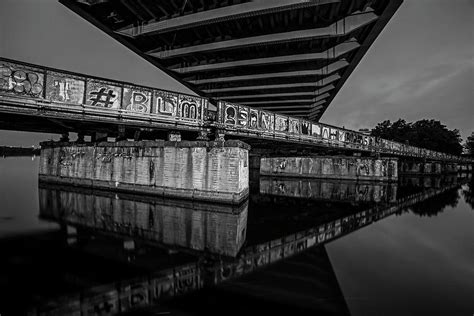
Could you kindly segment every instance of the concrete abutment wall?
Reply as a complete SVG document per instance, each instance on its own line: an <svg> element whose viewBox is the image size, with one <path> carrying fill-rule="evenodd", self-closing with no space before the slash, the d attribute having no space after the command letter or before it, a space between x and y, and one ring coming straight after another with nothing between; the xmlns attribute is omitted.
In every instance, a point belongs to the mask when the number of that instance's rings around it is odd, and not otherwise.
<svg viewBox="0 0 474 316"><path fill-rule="evenodd" d="M399 173L402 174L412 175L421 174L435 174L452 173L456 173L458 170L458 166L456 163L440 162L423 162L407 160L400 160L399 165Z"/></svg>
<svg viewBox="0 0 474 316"><path fill-rule="evenodd" d="M241 141L230 140L225 142L189 141L122 141L110 143L106 142L93 144L59 143L51 142L42 144L40 163L40 179L44 181L128 192L151 194L157 196L167 196L191 199L230 203L239 203L248 197L249 170L248 154L249 146Z"/></svg>
<svg viewBox="0 0 474 316"><path fill-rule="evenodd" d="M262 158L260 164L260 174L264 175L275 176L305 177L316 178L339 179L364 180L389 181L396 181L398 177L397 159L391 158L380 158L340 156L316 156L314 157L289 157L267 158Z"/></svg>

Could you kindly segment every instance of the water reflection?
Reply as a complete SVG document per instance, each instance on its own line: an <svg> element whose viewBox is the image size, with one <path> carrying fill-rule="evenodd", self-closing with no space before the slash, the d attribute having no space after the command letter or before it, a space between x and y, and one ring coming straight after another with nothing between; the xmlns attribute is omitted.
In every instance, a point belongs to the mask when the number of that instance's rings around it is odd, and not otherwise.
<svg viewBox="0 0 474 316"><path fill-rule="evenodd" d="M237 299L240 303L250 301L265 311L284 311L290 313L319 311L327 314L346 315L350 313L325 249L325 244L394 214L401 214L410 210L421 215L436 215L447 206L458 202L457 188L464 182L451 178L420 178L402 179L398 184L362 183L315 180L301 180L262 178L259 183L261 193L251 195L251 200L237 207L114 193L39 183L40 217L60 224L60 229L0 240L5 260L0 264L1 270L10 274L0 276L1 294L12 310L22 307L32 315L47 314L62 315L77 314L92 315L115 314L153 305L153 312L158 311L157 302L169 308L207 315L206 296L211 292L219 298L218 307L225 308ZM239 304L228 313L237 314L255 310L255 307Z"/></svg>
<svg viewBox="0 0 474 316"><path fill-rule="evenodd" d="M167 246L176 246L181 248L201 251L205 250L217 254L235 256L245 241L247 221L248 201L237 207L233 206L148 197L137 195L123 194L72 187L55 186L47 183L40 182L39 194L40 208L40 216L60 223L91 228L105 232L131 236L143 240L161 244Z"/></svg>
<svg viewBox="0 0 474 316"><path fill-rule="evenodd" d="M259 193L265 195L282 196L292 198L299 198L323 201L361 202L390 203L417 192L421 192L428 188L440 188L453 185L456 186L458 182L458 175L447 175L442 177L426 176L418 176L414 177L402 176L398 182L379 182L342 180L299 178L291 178L260 176L259 181Z"/></svg>
<svg viewBox="0 0 474 316"><path fill-rule="evenodd" d="M297 179L260 176L260 194L267 194L318 200L337 201L364 202L392 202L396 200L397 184L391 183L379 183L359 181L345 181L313 179Z"/></svg>
<svg viewBox="0 0 474 316"><path fill-rule="evenodd" d="M458 191L458 186L451 189L441 193L422 203L417 204L412 206L410 209L414 214L421 216L429 216L427 217L435 216L444 211L448 206L453 208L457 206L460 197Z"/></svg>
<svg viewBox="0 0 474 316"><path fill-rule="evenodd" d="M469 204L472 210L474 210L474 177L469 177L470 181L469 182L468 181L463 191L464 200Z"/></svg>

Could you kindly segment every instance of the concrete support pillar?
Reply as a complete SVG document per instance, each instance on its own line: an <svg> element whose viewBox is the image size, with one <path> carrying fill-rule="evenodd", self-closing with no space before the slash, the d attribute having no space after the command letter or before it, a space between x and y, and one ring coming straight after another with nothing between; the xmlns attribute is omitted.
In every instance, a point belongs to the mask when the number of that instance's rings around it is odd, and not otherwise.
<svg viewBox="0 0 474 316"><path fill-rule="evenodd" d="M134 133L134 141L138 141L141 140L141 132L140 130L136 130Z"/></svg>
<svg viewBox="0 0 474 316"><path fill-rule="evenodd" d="M138 192L161 196L165 196L230 203L240 203L248 196L249 188L249 169L248 156L249 146L243 142L230 140L225 142L183 141L179 142L159 141L144 141L134 142L124 141L112 143L102 142L94 145L71 143L42 143L42 148L40 162L40 180L56 183L66 183L80 186L93 187L126 192Z"/></svg>
<svg viewBox="0 0 474 316"><path fill-rule="evenodd" d="M399 162L399 167L400 165L399 172L401 174L412 175L435 174L440 174L447 171L447 164L439 162L424 162L416 161L401 159Z"/></svg>
<svg viewBox="0 0 474 316"><path fill-rule="evenodd" d="M61 137L59 141L62 142L68 142L69 140L69 133L67 132L65 132L61 134Z"/></svg>
<svg viewBox="0 0 474 316"><path fill-rule="evenodd" d="M178 142L181 141L181 133L178 131L169 131L167 135L167 140L170 141Z"/></svg>
<svg viewBox="0 0 474 316"><path fill-rule="evenodd" d="M125 140L127 139L126 136L126 130L125 126L121 125L119 125L118 128L118 134L117 141Z"/></svg>
<svg viewBox="0 0 474 316"><path fill-rule="evenodd" d="M250 153L249 156L249 168L252 169L256 169L260 170L261 160L261 155L257 155Z"/></svg>
<svg viewBox="0 0 474 316"><path fill-rule="evenodd" d="M294 157L272 158L261 158L260 174L264 175L281 176L322 178L331 179L376 180L385 181L395 181L398 177L397 159L387 158L376 159L374 158L342 157L339 156L335 157Z"/></svg>
<svg viewBox="0 0 474 316"><path fill-rule="evenodd" d="M428 162L424 162L426 163L423 163L421 170L423 171L421 172L425 174L429 174L433 173L432 167L432 163Z"/></svg>
<svg viewBox="0 0 474 316"><path fill-rule="evenodd" d="M196 140L205 141L209 141L209 132L206 130L202 130L201 132L200 130L196 139Z"/></svg>
<svg viewBox="0 0 474 316"><path fill-rule="evenodd" d="M85 134L81 132L79 132L77 136L77 138L76 142L80 144L84 143L86 141L84 140Z"/></svg>
<svg viewBox="0 0 474 316"><path fill-rule="evenodd" d="M215 141L225 141L225 132L222 130L217 129L215 132Z"/></svg>
<svg viewBox="0 0 474 316"><path fill-rule="evenodd" d="M458 168L458 165L455 163L445 163L443 166L443 172L448 173L453 173L457 172Z"/></svg>
<svg viewBox="0 0 474 316"><path fill-rule="evenodd" d="M107 141L108 135L109 134L105 133L96 132L93 138L95 143L96 142Z"/></svg>

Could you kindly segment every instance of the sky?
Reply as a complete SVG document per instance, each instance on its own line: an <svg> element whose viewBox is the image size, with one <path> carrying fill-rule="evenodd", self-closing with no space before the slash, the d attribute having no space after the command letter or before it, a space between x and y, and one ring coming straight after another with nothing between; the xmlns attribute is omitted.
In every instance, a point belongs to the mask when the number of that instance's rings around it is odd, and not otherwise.
<svg viewBox="0 0 474 316"><path fill-rule="evenodd" d="M373 44L332 102L320 121L326 123L353 129L374 127L377 123L387 119L392 121L403 118L410 122L425 118L439 120L450 129L458 128L464 140L474 129L474 0L405 0L401 6ZM0 56L56 68L182 92L193 93L188 89L62 5L56 0L0 0ZM0 145L30 146L49 139L58 139L55 135L0 130Z"/></svg>

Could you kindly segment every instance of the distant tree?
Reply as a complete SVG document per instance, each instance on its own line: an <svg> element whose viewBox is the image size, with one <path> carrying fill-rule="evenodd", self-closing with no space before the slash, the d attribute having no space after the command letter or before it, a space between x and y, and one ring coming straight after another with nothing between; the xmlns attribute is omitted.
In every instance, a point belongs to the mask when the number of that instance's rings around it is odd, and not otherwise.
<svg viewBox="0 0 474 316"><path fill-rule="evenodd" d="M465 147L467 151L467 152L470 156L474 156L474 132L472 132L470 136L466 139Z"/></svg>
<svg viewBox="0 0 474 316"><path fill-rule="evenodd" d="M442 152L458 155L462 154L461 138L458 129L450 130L444 125L440 121L423 119L412 123L407 123L404 119L400 119L392 123L388 120L381 122L371 131L371 135L403 143L408 143L411 145Z"/></svg>

